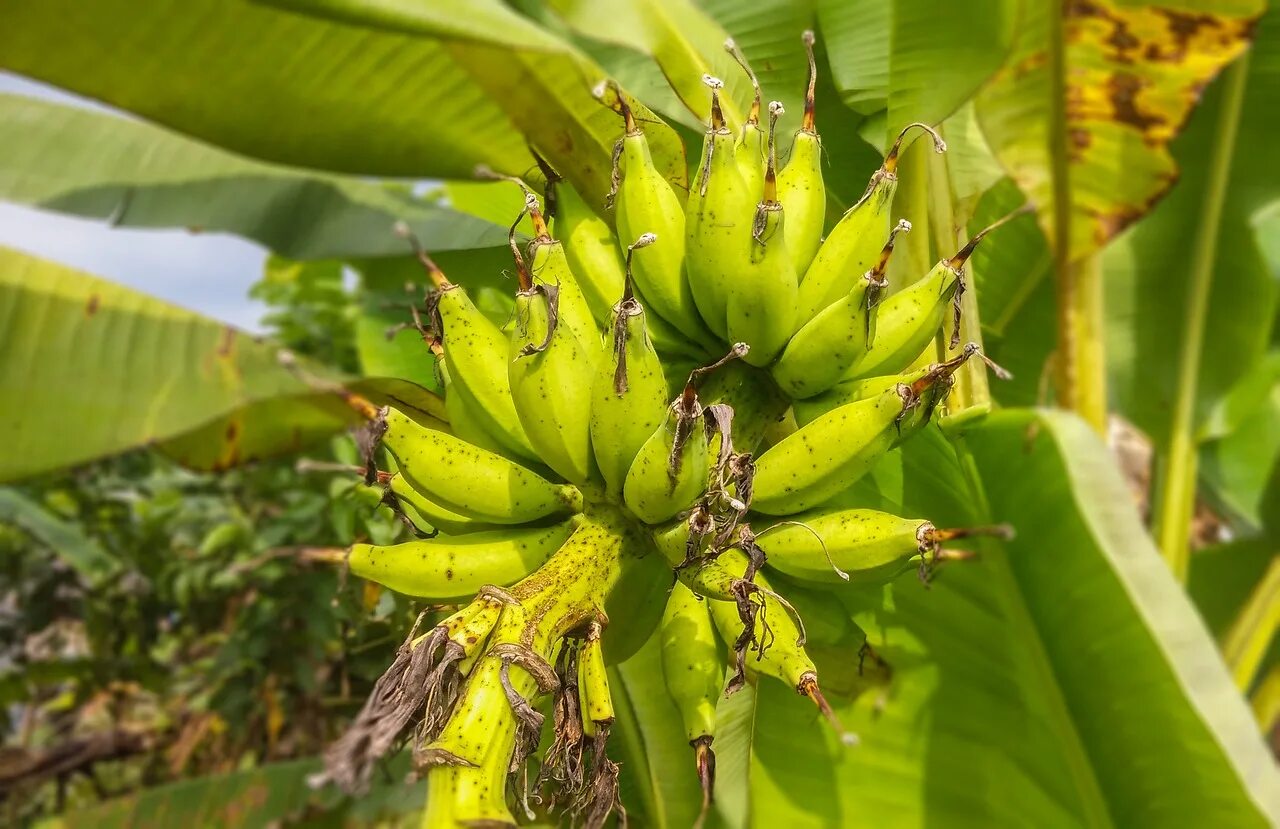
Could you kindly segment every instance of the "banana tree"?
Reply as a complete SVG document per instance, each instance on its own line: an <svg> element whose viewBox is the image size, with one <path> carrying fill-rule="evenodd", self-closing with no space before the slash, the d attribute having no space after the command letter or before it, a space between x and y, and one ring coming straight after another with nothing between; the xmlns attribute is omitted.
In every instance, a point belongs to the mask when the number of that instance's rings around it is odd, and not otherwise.
<svg viewBox="0 0 1280 829"><path fill-rule="evenodd" d="M1233 676L1179 580L1198 456L1231 459L1231 441L1275 401L1231 388L1265 371L1276 298L1260 236L1278 188L1232 169L1264 142L1280 19L1255 3L828 2L644 0L447 3L409 0L1 4L0 66L111 105L138 118L0 96L0 198L125 225L233 232L294 260L335 260L354 267L371 302L357 338L364 376L352 376L107 282L15 250L0 250L1 392L8 445L0 478L13 481L144 445L206 470L287 454L349 427L363 452L360 487L416 538L350 550L354 573L448 609L417 625L311 783L361 792L379 761L408 739L427 790L424 826L631 819L642 825L1266 825L1280 821L1280 778L1241 693L1264 681L1268 579L1245 606ZM1116 408L1168 445L1162 453L1161 558L1097 429L1106 417L1109 369ZM1257 476L1210 478L1207 490L1248 506L1241 531L1265 534ZM1124 315L1118 296L1164 312L1171 283L1188 287L1188 337L1170 349L1171 316ZM1129 390L1172 376L1173 415ZM1245 257L1250 285L1215 284L1214 264ZM1245 312L1256 330L1206 337L1207 321ZM419 196L390 179L444 179L442 196ZM1209 204L1192 232L1172 227L1191 213L1178 200ZM1202 369L1221 347L1236 361ZM1062 409L1035 408L1051 388ZM1190 269L1169 261L1190 244Z"/></svg>

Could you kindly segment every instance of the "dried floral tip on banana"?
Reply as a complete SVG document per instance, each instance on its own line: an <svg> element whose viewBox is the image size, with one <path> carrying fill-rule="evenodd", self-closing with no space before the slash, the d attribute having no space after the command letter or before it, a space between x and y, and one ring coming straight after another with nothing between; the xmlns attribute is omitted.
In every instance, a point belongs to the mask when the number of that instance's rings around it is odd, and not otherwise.
<svg viewBox="0 0 1280 829"><path fill-rule="evenodd" d="M804 31L802 38L809 64L809 81L805 96L804 109L801 127L795 132L787 161L778 174L777 186L779 202L783 205L786 215L784 233L788 251L797 274L803 274L819 249L825 220L826 196L822 172L822 147L816 128L815 111L815 94L817 78L817 68L814 52L814 32Z"/></svg>
<svg viewBox="0 0 1280 829"><path fill-rule="evenodd" d="M762 95L758 79L733 39L725 40L724 48L732 56L748 77L754 91L754 97L746 119L741 128L736 145L735 158L751 203L756 204L762 197L767 139L765 131L760 126Z"/></svg>
<svg viewBox="0 0 1280 829"><path fill-rule="evenodd" d="M753 211L757 200L742 178L735 155L735 136L726 126L720 111L719 98L720 80L705 75L703 81L711 88L711 120L706 134L700 163L686 207L685 269L692 293L701 317L716 335L723 337L727 334L727 302L737 277L749 264L749 248Z"/></svg>
<svg viewBox="0 0 1280 829"><path fill-rule="evenodd" d="M577 339L584 353L593 362L598 358L602 348L601 327L596 323L586 298L569 264L564 246L551 236L536 195L530 192L526 197L525 208L532 220L535 235L528 245L527 254L533 283L555 287L557 298L558 322L566 326Z"/></svg>
<svg viewBox="0 0 1280 829"><path fill-rule="evenodd" d="M821 393L839 382L854 364L864 357L874 337L880 295L887 284L885 274L898 234L910 231L911 224L902 219L890 234L876 265L853 284L844 296L821 311L795 334L772 369L773 377L785 393L794 399L802 399Z"/></svg>
<svg viewBox="0 0 1280 829"><path fill-rule="evenodd" d="M634 239L647 232L653 232L666 243L653 246L634 262L635 289L648 311L680 329L692 338L705 343L712 342L697 311L684 270L685 211L682 201L665 177L655 168L644 131L635 120L622 97L617 94L614 109L624 117L625 133L615 150L614 170L615 192L613 203L617 231L620 240Z"/></svg>
<svg viewBox="0 0 1280 829"><path fill-rule="evenodd" d="M802 276L798 300L799 320L807 320L835 301L846 291L849 274L863 274L872 267L889 231L891 208L898 184L897 169L898 154L904 138L910 130L918 128L927 130L934 140L938 152L945 150L945 144L934 130L922 124L911 124L903 129L879 169L874 173L862 198L848 209L828 235Z"/></svg>
<svg viewBox="0 0 1280 829"><path fill-rule="evenodd" d="M608 492L616 497L621 494L627 473L640 449L666 418L667 383L662 362L647 333L645 309L632 291L631 265L635 251L656 242L655 234L645 233L628 247L622 297L613 308L612 349L597 366L592 392L590 427L594 455Z"/></svg>
<svg viewBox="0 0 1280 829"><path fill-rule="evenodd" d="M769 154L762 199L757 206L752 228L747 265L738 274L730 289L727 302L727 329L730 340L749 343L751 350L745 359L754 366L765 366L773 361L794 331L797 276L784 236L784 209L777 199L776 172L776 123L783 111L782 105L775 101L770 104Z"/></svg>

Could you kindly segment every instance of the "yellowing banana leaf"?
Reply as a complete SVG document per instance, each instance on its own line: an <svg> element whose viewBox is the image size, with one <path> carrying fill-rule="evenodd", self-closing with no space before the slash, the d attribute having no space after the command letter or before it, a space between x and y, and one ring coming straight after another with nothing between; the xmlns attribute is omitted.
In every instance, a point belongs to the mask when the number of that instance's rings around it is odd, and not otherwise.
<svg viewBox="0 0 1280 829"><path fill-rule="evenodd" d="M407 189L253 161L136 120L20 96L0 94L0 145L8 148L0 158L0 199L70 214L108 220L114 225L128 227L187 227L193 230L230 232L256 241L278 253L296 259L407 254L407 243L392 232L395 221L406 221L426 246L433 250L482 248L506 243L505 228L413 197Z"/></svg>
<svg viewBox="0 0 1280 829"><path fill-rule="evenodd" d="M941 3L930 0L819 0L817 6L819 23L838 90L844 102L865 115L887 110L884 134L890 141L908 123L919 121L932 124L942 121L973 95L1000 66L1010 50L1019 4L1016 0L983 0Z"/></svg>
<svg viewBox="0 0 1280 829"><path fill-rule="evenodd" d="M451 33L440 27L441 13L428 5L384 0L372 5L351 0L282 0L290 7L317 21L342 21L344 31L410 33L411 43L432 43L431 36L439 37L446 53L495 104L500 106L526 139L592 203L602 210L610 184L612 147L623 131L621 119L597 101L591 91L607 77L603 69L574 46L544 31L538 39L538 48L483 43ZM655 165L673 184L687 189L687 173L683 147L677 134L641 103L628 95L628 103L645 125ZM492 10L487 2L473 9L469 3L444 4L456 26L478 11L486 17ZM519 174L532 167L532 161L508 172ZM484 18L465 25L483 27Z"/></svg>
<svg viewBox="0 0 1280 829"><path fill-rule="evenodd" d="M0 480L15 480L134 448L192 436L169 447L195 466L218 468L292 450L348 426L353 418L332 395L308 387L279 363L279 349L226 326L106 281L6 248L0 248L0 317L5 335L0 355L0 434L9 448L0 459ZM424 417L443 414L439 399L410 383L367 381L364 391L377 402L397 398Z"/></svg>
<svg viewBox="0 0 1280 829"><path fill-rule="evenodd" d="M1068 262L1090 254L1151 210L1177 179L1178 169L1167 148L1196 104L1201 89L1248 46L1252 27L1264 8L1263 0L1240 0L1228 4L1199 0L1138 5L1108 0L1085 2L1023 4L1012 54L977 99L978 114L994 153L1038 209L1046 234L1056 245L1055 221L1070 229L1064 244Z"/></svg>
<svg viewBox="0 0 1280 829"><path fill-rule="evenodd" d="M838 591L893 672L887 687L857 677L857 652L828 654L818 665L838 713L862 744L844 749L811 706L779 682L760 680L751 777L750 826L921 826L945 817L948 826L1269 826L1280 820L1280 775L1211 638L1149 540L1107 450L1083 422L1067 414L999 411L963 440L958 456L935 431L904 446L907 468L904 514L927 514L942 526L1008 521L1019 535L1007 544L981 545L978 560L943 566L929 589L908 573L884 590Z"/></svg>
<svg viewBox="0 0 1280 829"><path fill-rule="evenodd" d="M478 163L517 174L533 163L524 141L501 110L459 66L438 40L348 26L242 2L214 0L102 0L98 2L0 0L0 67L80 93L237 152L277 162L367 175L469 177Z"/></svg>

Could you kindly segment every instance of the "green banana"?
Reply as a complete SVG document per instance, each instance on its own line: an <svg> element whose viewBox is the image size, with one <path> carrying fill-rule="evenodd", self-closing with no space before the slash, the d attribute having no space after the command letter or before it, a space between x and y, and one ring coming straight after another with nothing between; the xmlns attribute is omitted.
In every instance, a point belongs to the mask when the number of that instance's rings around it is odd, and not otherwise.
<svg viewBox="0 0 1280 829"><path fill-rule="evenodd" d="M822 172L822 149L815 122L815 95L817 71L813 48L814 32L806 29L802 37L809 64L809 81L805 98L802 126L795 132L788 160L777 176L778 201L783 205L786 217L784 232L787 249L797 274L803 274L813 259L821 242L825 218L826 196Z"/></svg>
<svg viewBox="0 0 1280 829"><path fill-rule="evenodd" d="M706 405L727 404L733 408L733 423L732 436L735 449L741 452L753 452L760 444L768 427L784 415L788 402L766 372L742 362L734 362L726 366L707 379L698 394Z"/></svg>
<svg viewBox="0 0 1280 829"><path fill-rule="evenodd" d="M610 692L601 639L601 627L599 623L593 622L588 625L586 634L578 651L578 685L584 734L593 738L601 727L606 727L613 722L615 715Z"/></svg>
<svg viewBox="0 0 1280 829"><path fill-rule="evenodd" d="M618 234L620 239L635 239L645 233L653 233L666 242L652 247L645 255L636 259L634 270L636 291L650 312L675 326L689 337L703 343L711 342L694 302L689 284L684 275L685 216L682 201L668 182L654 167L646 137L621 95L614 95L611 106L624 118L625 133L615 151L615 167L616 195L613 203ZM602 98L605 90L597 90Z"/></svg>
<svg viewBox="0 0 1280 829"><path fill-rule="evenodd" d="M760 126L760 118L762 98L761 88L757 78L732 38L727 38L723 46L748 76L754 91L754 97L748 115L741 128L735 151L735 159L751 203L757 203L763 194L766 148L766 135Z"/></svg>
<svg viewBox="0 0 1280 829"><path fill-rule="evenodd" d="M567 260L565 246L551 236L535 194L529 192L526 196L526 208L532 221L535 235L528 245L529 270L534 284L556 286L558 323L565 325L578 341L582 351L593 365L603 351L601 329L591 312L591 308Z"/></svg>
<svg viewBox="0 0 1280 829"><path fill-rule="evenodd" d="M507 375L507 348L505 335L472 302L464 289L450 282L406 226L397 225L397 231L408 239L435 289L430 297L429 310L441 341L431 345L439 360L448 353L448 368L440 364L446 387L446 409L459 436L485 448L520 459L536 461L538 457L517 418Z"/></svg>
<svg viewBox="0 0 1280 829"><path fill-rule="evenodd" d="M877 313L879 333L870 346L846 373L846 379L858 379L901 372L915 361L936 336L945 319L949 309L953 311L953 331L950 344L953 349L959 345L960 327L960 296L964 289L964 267L979 243L991 232L1026 212L1026 208L1019 208L978 232L952 257L939 261L925 277L886 299L881 305Z"/></svg>
<svg viewBox="0 0 1280 829"><path fill-rule="evenodd" d="M767 555L768 566L794 579L817 584L883 584L909 569L917 568L923 578L941 562L972 558L973 553L942 549L944 541L981 535L1008 537L1008 527L940 530L924 519L909 519L869 509L820 510L795 515L792 520L772 527L757 536L757 542Z"/></svg>
<svg viewBox="0 0 1280 829"><path fill-rule="evenodd" d="M702 80L712 89L711 122L705 136L702 157L686 207L685 268L695 302L702 318L713 332L722 337L727 333L727 299L739 274L749 267L751 212L755 201L739 172L734 150L735 138L726 125L721 109L719 95L722 81L705 74Z"/></svg>
<svg viewBox="0 0 1280 829"><path fill-rule="evenodd" d="M795 329L794 317L796 306L797 278L794 266L787 249L784 234L784 208L777 200L776 175L776 121L783 111L782 105L775 101L770 104L770 126L769 153L762 200L757 207L749 248L749 264L739 274L729 293L727 304L727 329L730 341L747 343L751 349L744 359L756 366L767 366L779 353Z"/></svg>
<svg viewBox="0 0 1280 829"><path fill-rule="evenodd" d="M897 435L897 422L914 402L909 387L898 386L875 397L842 406L818 418L769 448L757 459L750 507L754 510L769 515L790 515L820 504L849 486L870 470L876 461L893 446Z"/></svg>
<svg viewBox="0 0 1280 829"><path fill-rule="evenodd" d="M556 485L512 461L447 434L422 427L393 407L380 411L387 430L381 441L392 454L406 483L443 507L474 520L497 524L520 524L558 513L582 511L582 494L572 485ZM377 416L379 411L366 404L361 411Z"/></svg>
<svg viewBox="0 0 1280 829"><path fill-rule="evenodd" d="M650 524L664 521L691 505L705 490L709 460L708 437L702 408L692 384L688 384L684 393L671 403L662 422L640 448L626 475L623 490L624 503L640 519Z"/></svg>
<svg viewBox="0 0 1280 829"><path fill-rule="evenodd" d="M557 187L558 212L554 225L557 237L562 241L565 256L595 319L602 324L609 319L611 309L623 290L624 273L622 260L612 231L606 222L600 218L573 188L562 181Z"/></svg>
<svg viewBox="0 0 1280 829"><path fill-rule="evenodd" d="M594 356L567 325L561 325L558 313L558 292L554 287L532 280L522 259L517 255L515 260L521 289L516 293L515 325L511 333L509 375L517 412L527 435L544 462L558 474L573 483L584 483L592 476L593 464L589 427Z"/></svg>
<svg viewBox="0 0 1280 829"><path fill-rule="evenodd" d="M839 382L850 367L863 357L873 342L880 291L887 283L884 276L898 233L910 231L911 225L903 219L891 232L876 265L859 279L843 297L825 308L796 332L772 369L773 378L784 392L794 399L803 399L822 392Z"/></svg>
<svg viewBox="0 0 1280 829"><path fill-rule="evenodd" d="M977 343L968 343L955 358L901 374L880 376L842 382L820 395L795 402L793 409L797 422L803 425L840 406L877 395L900 384L916 388L928 387L930 378L945 380L976 354L999 379L1010 379L1012 375L983 355ZM918 415L914 413L900 424L903 439L911 433ZM924 399L917 409L921 412L929 412L941 399ZM933 386L936 395L941 396L949 389L950 383L940 382Z"/></svg>
<svg viewBox="0 0 1280 829"><path fill-rule="evenodd" d="M706 419L697 392L697 384L704 375L750 352L746 345L739 343L723 358L710 365L691 372L683 390L668 407L664 420L640 448L627 473L623 488L623 502L641 520L651 524L663 522L691 505L706 489L710 459Z"/></svg>
<svg viewBox="0 0 1280 829"><path fill-rule="evenodd" d="M819 689L817 668L804 649L805 635L794 614L794 609L784 604L762 573L757 573L753 580L759 589L751 598L758 603L758 615L753 619L754 630L747 634L737 607L731 602L709 601L712 618L724 641L739 652L739 671L745 666L754 672L781 680L801 694L810 698L846 745L856 743L857 737L844 729ZM720 554L718 561L729 573L740 577L746 573L749 563L746 554L737 549L729 549ZM750 656L745 655L748 648L754 653ZM734 688L734 680L730 681L730 690Z"/></svg>
<svg viewBox="0 0 1280 829"><path fill-rule="evenodd" d="M882 243L889 231L891 207L897 187L897 165L902 143L908 131L914 128L925 129L933 137L936 151L945 152L946 144L931 128L923 124L910 124L902 130L880 167L872 176L866 191L860 200L848 209L828 235L802 276L798 297L798 319L807 321L845 293L850 279L855 279L872 267Z"/></svg>
<svg viewBox="0 0 1280 829"><path fill-rule="evenodd" d="M460 535L491 528L492 525L474 521L466 516L442 506L412 487L402 475L381 473L378 476L396 501L399 507L420 530L435 529L453 535Z"/></svg>
<svg viewBox="0 0 1280 829"><path fill-rule="evenodd" d="M590 435L597 465L606 484L606 490L615 497L622 492L627 473L640 449L664 420L667 400L667 385L662 362L647 334L645 309L633 295L630 276L625 279L624 294L613 310L613 339L612 358L599 361L593 386L590 413ZM627 274L635 250L654 242L653 234L645 234L628 247Z"/></svg>
<svg viewBox="0 0 1280 829"><path fill-rule="evenodd" d="M661 656L665 686L680 714L686 737L695 751L695 763L703 794L703 815L707 813L713 794L715 767L715 757L712 747L715 734L716 705L724 682L725 668L706 599L701 601L684 583L676 582L666 602L660 628Z"/></svg>
<svg viewBox="0 0 1280 829"><path fill-rule="evenodd" d="M530 574L557 550L573 531L577 523L571 520L550 526L495 530L473 533L463 536L413 540L390 546L352 545L347 562L352 573L404 594L440 602L467 600L486 584L509 585Z"/></svg>

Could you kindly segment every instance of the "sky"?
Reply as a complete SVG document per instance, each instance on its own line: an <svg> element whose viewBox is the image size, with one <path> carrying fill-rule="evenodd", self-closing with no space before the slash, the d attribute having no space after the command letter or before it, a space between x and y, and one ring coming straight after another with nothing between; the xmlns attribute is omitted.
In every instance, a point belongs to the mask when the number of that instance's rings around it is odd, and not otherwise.
<svg viewBox="0 0 1280 829"><path fill-rule="evenodd" d="M0 202L0 244L78 268L256 333L265 307L247 296L248 289L260 276L267 253L261 246L225 234L195 234L182 230L145 230L109 228L104 222L76 218ZM91 106L88 102L8 73L0 72L0 92L37 96L68 103Z"/></svg>

